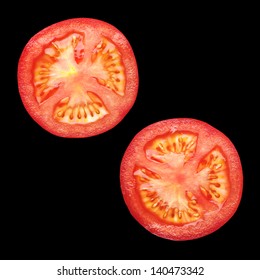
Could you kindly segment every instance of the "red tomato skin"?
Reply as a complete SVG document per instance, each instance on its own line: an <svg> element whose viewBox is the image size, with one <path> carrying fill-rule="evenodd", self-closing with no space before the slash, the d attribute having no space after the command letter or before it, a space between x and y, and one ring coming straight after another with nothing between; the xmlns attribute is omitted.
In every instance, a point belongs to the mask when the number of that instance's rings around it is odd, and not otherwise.
<svg viewBox="0 0 260 280"><path fill-rule="evenodd" d="M228 137L218 130L207 123L196 119L188 118L176 118L157 122L146 127L136 134L128 146L122 158L120 169L120 179L122 195L126 205L132 216L145 228L153 234L159 237L175 241L184 241L197 239L208 235L216 231L229 221L238 209L242 197L243 187L243 171L239 155L233 144ZM207 217L204 221L200 221L180 226L171 224L164 223L154 215L147 211L139 197L135 179L133 175L134 169L136 163L145 163L143 149L146 143L158 135L162 135L170 130L188 130L195 133L203 134L204 140L207 140L207 146L217 142L222 148L225 154L228 155L229 162L231 190L229 196L217 216ZM200 143L197 145L204 145L204 143Z"/></svg>
<svg viewBox="0 0 260 280"><path fill-rule="evenodd" d="M105 132L115 127L123 119L133 106L137 97L139 82L138 65L132 48L129 42L122 32L112 25L104 21L92 18L71 18L55 23L41 30L30 39L22 51L18 62L17 75L19 93L23 104L26 110L35 122L47 131L56 136L68 138L80 138L94 136ZM114 98L117 104L111 104L111 114L97 122L90 123L84 126L79 124L72 125L64 123L60 123L52 119L50 113L53 110L50 103L40 107L34 96L33 77L32 70L34 66L35 58L39 56L42 51L42 47L47 45L56 38L60 38L72 31L87 33L99 36L101 35L112 39L121 53L123 62L125 66L127 80L124 101L123 103L117 95Z"/></svg>

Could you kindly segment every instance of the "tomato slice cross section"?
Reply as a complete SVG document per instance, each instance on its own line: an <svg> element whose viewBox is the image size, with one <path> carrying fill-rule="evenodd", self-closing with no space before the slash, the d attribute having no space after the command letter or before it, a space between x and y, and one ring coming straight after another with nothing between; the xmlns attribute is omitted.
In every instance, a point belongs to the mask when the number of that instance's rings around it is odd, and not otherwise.
<svg viewBox="0 0 260 280"><path fill-rule="evenodd" d="M218 130L206 123L195 119L182 118L178 119L171 119L155 123L145 128L136 135L127 148L122 160L120 171L120 179L123 196L127 206L134 218L148 230L154 234L167 239L176 240L187 240L199 238L214 232L226 223L235 213L241 200L243 184L243 176L240 158L236 149L228 137Z"/></svg>
<svg viewBox="0 0 260 280"><path fill-rule="evenodd" d="M128 40L118 29L110 24L100 20L87 18L74 18L59 22L45 28L33 36L25 46L20 57L18 65L18 83L20 96L26 109L33 119L42 127L54 135L71 138L77 138L93 136L108 131L119 123L133 106L137 95L139 81L137 64L133 50Z"/></svg>

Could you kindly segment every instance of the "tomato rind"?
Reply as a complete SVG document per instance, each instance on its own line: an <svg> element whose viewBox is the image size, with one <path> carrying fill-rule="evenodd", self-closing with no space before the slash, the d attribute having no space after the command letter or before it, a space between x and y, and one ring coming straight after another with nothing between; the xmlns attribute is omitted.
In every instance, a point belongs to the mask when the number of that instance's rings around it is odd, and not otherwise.
<svg viewBox="0 0 260 280"><path fill-rule="evenodd" d="M242 167L239 155L234 145L229 138L220 131L207 123L196 119L188 118L177 118L157 122L146 127L136 134L128 146L123 156L120 168L120 181L123 198L130 213L142 226L152 233L160 237L172 240L190 240L200 238L214 232L225 224L235 213L241 201L243 186L243 176ZM175 130L187 130L199 134L198 143L198 150L206 150L217 144L221 147L228 160L230 185L231 187L230 193L221 209L217 212L217 215L205 215L204 219L199 221L187 224L181 226L165 223L146 209L141 201L133 174L135 166L139 164L144 164L148 162L145 156L144 149L145 145L155 137ZM193 160L197 161L199 156L197 152Z"/></svg>

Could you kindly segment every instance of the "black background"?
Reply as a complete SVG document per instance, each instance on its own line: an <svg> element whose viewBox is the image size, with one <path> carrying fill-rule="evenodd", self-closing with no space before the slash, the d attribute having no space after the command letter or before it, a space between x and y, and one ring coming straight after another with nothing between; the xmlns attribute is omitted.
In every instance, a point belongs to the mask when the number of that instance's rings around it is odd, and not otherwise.
<svg viewBox="0 0 260 280"><path fill-rule="evenodd" d="M80 8L77 13L60 11L56 14L50 9L40 15L35 7L35 11L18 14L2 44L5 48L2 67L4 74L2 82L2 134L1 201L0 205L1 221L1 240L0 259L250 259L259 258L260 240L260 232L257 226L259 218L259 200L256 192L260 185L256 175L259 168L256 153L259 148L259 138L255 133L257 126L257 103L251 88L252 76L248 77L251 39L243 12L237 14L234 10L215 12L210 8L207 12L176 10L169 16L162 14L153 15L148 12L138 15L106 12L102 15L91 11L98 9ZM136 133L149 124L166 118L191 117L207 122L227 135L236 147L240 155L244 174L244 190L242 200L238 210L230 221L215 233L197 240L180 242L166 240L153 235L147 231L132 218L123 201L120 188L119 175L120 163L125 150ZM128 39L134 51L138 65L140 82L137 99L132 109L118 125L104 134L84 139L65 139L49 134L33 121L24 108L19 96L16 77L18 60L24 46L33 35L50 24L73 17L89 17L106 21L118 28Z"/></svg>

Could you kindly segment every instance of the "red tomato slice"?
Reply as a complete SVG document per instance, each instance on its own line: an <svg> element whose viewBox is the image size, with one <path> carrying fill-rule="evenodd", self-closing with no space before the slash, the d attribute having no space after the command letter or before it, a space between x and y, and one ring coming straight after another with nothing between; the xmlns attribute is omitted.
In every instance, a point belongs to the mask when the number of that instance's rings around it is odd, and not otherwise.
<svg viewBox="0 0 260 280"><path fill-rule="evenodd" d="M123 157L120 170L120 177L122 193L126 204L133 217L145 228L152 233L163 238L173 240L190 240L199 238L212 233L224 225L235 213L241 200L243 184L243 176L240 158L236 149L230 140L221 132L207 123L195 119L181 118L161 121L150 125L138 133L133 139L127 148Z"/></svg>
<svg viewBox="0 0 260 280"><path fill-rule="evenodd" d="M93 136L107 131L114 127L122 120L132 107L136 99L138 88L138 69L134 53L129 42L119 30L110 24L100 20L87 18L75 18L59 22L45 28L31 38L23 50L18 63L18 83L20 95L25 108L34 120L43 128L53 134L61 137L76 138Z"/></svg>

